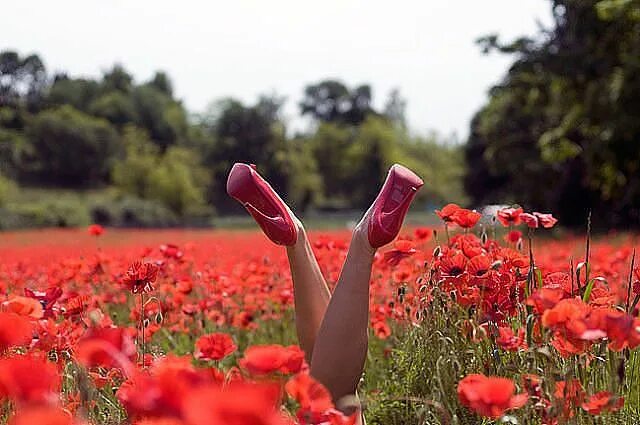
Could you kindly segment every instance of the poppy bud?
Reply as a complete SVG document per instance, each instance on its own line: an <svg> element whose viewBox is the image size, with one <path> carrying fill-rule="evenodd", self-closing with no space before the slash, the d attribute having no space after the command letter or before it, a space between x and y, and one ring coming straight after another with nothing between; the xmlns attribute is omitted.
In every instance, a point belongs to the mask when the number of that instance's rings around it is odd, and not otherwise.
<svg viewBox="0 0 640 425"><path fill-rule="evenodd" d="M422 285L421 287L420 285L419 292L422 293L426 292L428 288L427 285Z"/></svg>
<svg viewBox="0 0 640 425"><path fill-rule="evenodd" d="M498 270L502 265L503 264L501 260L495 260L491 265L491 269L496 270Z"/></svg>
<svg viewBox="0 0 640 425"><path fill-rule="evenodd" d="M523 243L522 239L519 239L516 245L516 249L519 251L522 251L523 247Z"/></svg>
<svg viewBox="0 0 640 425"><path fill-rule="evenodd" d="M438 246L436 246L433 252L433 258L436 258L440 256L441 252L441 248L438 244Z"/></svg>
<svg viewBox="0 0 640 425"><path fill-rule="evenodd" d="M488 240L488 236L485 229L483 227L483 230L481 234L481 243L485 246Z"/></svg>

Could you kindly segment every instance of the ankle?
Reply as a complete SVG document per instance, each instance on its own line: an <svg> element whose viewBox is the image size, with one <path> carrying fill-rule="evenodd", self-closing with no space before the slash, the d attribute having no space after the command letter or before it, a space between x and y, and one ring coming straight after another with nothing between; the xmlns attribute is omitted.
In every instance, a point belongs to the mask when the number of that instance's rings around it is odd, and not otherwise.
<svg viewBox="0 0 640 425"><path fill-rule="evenodd" d="M351 244L358 247L362 249L362 251L371 255L372 256L374 255L377 249L372 246L369 241L368 232L368 221L364 217L356 226L353 231L352 239Z"/></svg>

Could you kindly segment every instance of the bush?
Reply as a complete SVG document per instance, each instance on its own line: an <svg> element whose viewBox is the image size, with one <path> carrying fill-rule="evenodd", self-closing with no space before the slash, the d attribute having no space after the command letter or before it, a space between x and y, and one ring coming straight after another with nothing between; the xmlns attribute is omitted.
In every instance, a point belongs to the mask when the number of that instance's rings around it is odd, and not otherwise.
<svg viewBox="0 0 640 425"><path fill-rule="evenodd" d="M116 220L113 225L125 227L168 227L177 226L180 222L177 216L169 209L157 202L141 199L127 197L116 203L112 206Z"/></svg>
<svg viewBox="0 0 640 425"><path fill-rule="evenodd" d="M88 208L82 201L72 202L68 199L58 201L50 200L39 202L33 202L7 206L0 220L0 228L5 229L36 227L81 227L90 224L90 217Z"/></svg>
<svg viewBox="0 0 640 425"><path fill-rule="evenodd" d="M7 202L17 190L17 185L11 180L5 177L0 174L0 207L5 206Z"/></svg>
<svg viewBox="0 0 640 425"><path fill-rule="evenodd" d="M56 183L75 186L83 186L102 182L107 177L113 161L120 148L120 139L115 129L105 120L87 115L67 105L55 109L43 111L34 117L28 129L28 137L33 148L33 155L31 161L33 168L40 177L50 183Z"/></svg>
<svg viewBox="0 0 640 425"><path fill-rule="evenodd" d="M115 186L124 193L139 198L156 201L168 208L177 216L183 216L202 211L206 204L205 195L206 186L209 179L208 173L199 165L199 161L194 151L185 148L171 147L161 156L159 150L149 139L146 132L130 127L125 129L124 138L127 154L125 159L114 166L112 177Z"/></svg>

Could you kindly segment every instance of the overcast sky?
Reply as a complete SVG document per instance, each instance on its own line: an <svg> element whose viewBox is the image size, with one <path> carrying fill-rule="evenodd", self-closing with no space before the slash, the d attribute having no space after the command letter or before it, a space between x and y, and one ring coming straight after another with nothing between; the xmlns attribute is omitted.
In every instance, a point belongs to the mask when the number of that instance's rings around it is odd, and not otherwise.
<svg viewBox="0 0 640 425"><path fill-rule="evenodd" d="M50 71L65 71L74 76L96 76L116 62L122 63L139 81L149 78L157 68L169 72L176 92L191 112L203 111L212 100L230 95L252 103L260 93L274 92L287 97L286 115L293 126L303 125L296 119L298 102L306 84L327 78L340 78L349 85L370 83L374 90L375 105L382 105L391 89L397 87L408 101L407 114L411 130L421 133L434 130L446 135L456 132L460 139L467 136L470 117L486 99L487 89L503 75L511 60L507 57L482 55L473 41L478 37L495 31L507 39L537 31L537 22L550 23L550 2L545 0L326 0L322 1L284 0L165 1L161 0L21 0L3 2L0 19L0 49L12 48L24 53L39 53Z"/></svg>

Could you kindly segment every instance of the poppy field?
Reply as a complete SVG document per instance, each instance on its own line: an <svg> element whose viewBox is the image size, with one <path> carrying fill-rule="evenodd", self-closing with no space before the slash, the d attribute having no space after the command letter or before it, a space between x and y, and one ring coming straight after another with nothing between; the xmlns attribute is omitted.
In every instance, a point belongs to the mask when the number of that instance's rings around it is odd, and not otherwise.
<svg viewBox="0 0 640 425"><path fill-rule="evenodd" d="M454 424L509 423L517 424L632 423L640 422L640 318L640 262L635 253L636 236L627 233L600 235L564 233L552 215L506 208L489 218L451 204L437 211L440 226L405 228L396 242L377 252L371 281L369 354L359 392L361 411L346 415L337 409L327 390L310 376L304 354L297 344L294 322L292 281L285 252L257 231L118 230L93 225L86 229L33 231L0 234L0 350L0 394L2 401L0 423L56 425L86 424L195 425L358 424L362 412L368 424ZM350 232L346 230L309 232L316 258L332 289L347 252Z"/></svg>

